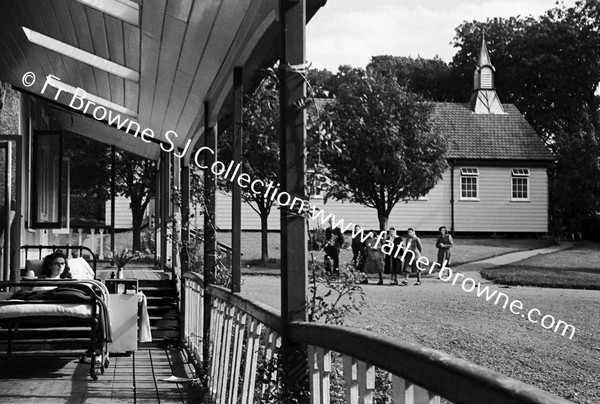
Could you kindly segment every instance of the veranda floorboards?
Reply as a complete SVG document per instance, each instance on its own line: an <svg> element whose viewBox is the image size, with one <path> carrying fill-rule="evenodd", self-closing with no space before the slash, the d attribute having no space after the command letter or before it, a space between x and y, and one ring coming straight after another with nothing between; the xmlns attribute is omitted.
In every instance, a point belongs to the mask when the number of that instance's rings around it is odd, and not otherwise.
<svg viewBox="0 0 600 404"><path fill-rule="evenodd" d="M186 384L167 383L162 380L174 375L180 377L188 377L189 371L176 348L145 348L137 350L132 356L118 356L110 357L110 364L104 375L100 375L96 382L89 377L89 363L80 364L77 357L31 354L0 355L0 403L5 404L61 404L92 403L96 404L147 403L175 404L184 403L201 403L200 391L191 388Z"/></svg>

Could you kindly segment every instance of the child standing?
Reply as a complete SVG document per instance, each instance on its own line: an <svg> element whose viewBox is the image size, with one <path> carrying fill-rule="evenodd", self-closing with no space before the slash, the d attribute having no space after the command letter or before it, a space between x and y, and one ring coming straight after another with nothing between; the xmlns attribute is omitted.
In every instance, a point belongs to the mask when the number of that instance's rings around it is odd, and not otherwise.
<svg viewBox="0 0 600 404"><path fill-rule="evenodd" d="M453 240L451 235L447 233L447 230L445 226L441 226L439 229L439 235L436 242L436 246L438 249L437 261L440 266L446 261L446 265L450 266L450 260L451 256L450 249L453 245Z"/></svg>
<svg viewBox="0 0 600 404"><path fill-rule="evenodd" d="M416 233L413 228L409 228L407 232L408 234L405 245L405 252L403 255L404 259L403 268L404 279L401 284L405 286L408 285L408 280L410 273L416 271L417 275L417 281L414 285L421 285L421 274L416 261L421 257L422 246L420 240L416 235Z"/></svg>

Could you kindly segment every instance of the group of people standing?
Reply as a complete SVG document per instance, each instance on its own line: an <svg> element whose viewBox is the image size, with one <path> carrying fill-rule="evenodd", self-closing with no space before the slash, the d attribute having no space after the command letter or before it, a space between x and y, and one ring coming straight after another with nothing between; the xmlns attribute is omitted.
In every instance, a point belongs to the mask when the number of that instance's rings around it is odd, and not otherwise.
<svg viewBox="0 0 600 404"><path fill-rule="evenodd" d="M408 285L410 275L415 273L417 278L415 285L422 285L421 272L416 264L422 253L422 245L420 239L413 228L408 228L405 240L398 234L395 228L391 227L388 231L376 237L372 235L366 240L360 236L354 237L351 244L353 254L352 263L358 272L377 273L379 277L379 285L383 284L383 274L391 274L390 285ZM325 232L326 243L324 250L326 256L326 270L334 275L339 274L339 252L344 244L344 236L339 228L330 227ZM450 250L453 245L453 238L447 231L446 226L439 227L439 233L435 244L438 250L437 261L441 266L445 260L449 266L451 254ZM356 225L354 234L362 234L360 226ZM382 245L387 245L387 252L382 251ZM329 259L333 265L327 265Z"/></svg>

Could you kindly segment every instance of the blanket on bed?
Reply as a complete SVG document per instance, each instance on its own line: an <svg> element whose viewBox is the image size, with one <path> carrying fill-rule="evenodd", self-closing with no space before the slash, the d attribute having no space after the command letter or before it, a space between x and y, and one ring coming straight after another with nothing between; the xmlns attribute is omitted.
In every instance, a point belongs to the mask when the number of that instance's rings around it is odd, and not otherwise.
<svg viewBox="0 0 600 404"><path fill-rule="evenodd" d="M69 304L86 304L92 302L92 297L82 290L75 287L58 287L47 290L21 290L9 295L7 300L3 300L7 297L3 296L2 302L6 304L15 304L19 301L38 301L57 302ZM100 329L104 340L108 342L112 342L112 333L109 315L107 305L102 299L97 299L100 306ZM29 313L29 315L35 315L35 313Z"/></svg>
<svg viewBox="0 0 600 404"><path fill-rule="evenodd" d="M44 290L20 291L15 292L9 299L26 300L48 300L72 303L86 303L92 300L92 297L87 294L83 291L76 288L61 287L56 289Z"/></svg>

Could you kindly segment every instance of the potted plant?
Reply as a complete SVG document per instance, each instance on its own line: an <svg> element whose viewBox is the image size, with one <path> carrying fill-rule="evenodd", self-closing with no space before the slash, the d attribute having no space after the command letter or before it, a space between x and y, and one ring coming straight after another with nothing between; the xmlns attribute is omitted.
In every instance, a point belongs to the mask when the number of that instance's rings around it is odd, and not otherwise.
<svg viewBox="0 0 600 404"><path fill-rule="evenodd" d="M126 248L116 252L111 252L111 259L113 262L113 264L117 266L117 279L123 279L123 269L128 262L142 258L144 256L138 251L133 252Z"/></svg>

